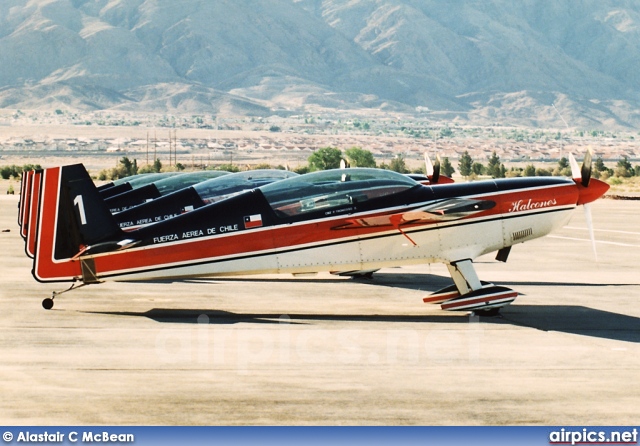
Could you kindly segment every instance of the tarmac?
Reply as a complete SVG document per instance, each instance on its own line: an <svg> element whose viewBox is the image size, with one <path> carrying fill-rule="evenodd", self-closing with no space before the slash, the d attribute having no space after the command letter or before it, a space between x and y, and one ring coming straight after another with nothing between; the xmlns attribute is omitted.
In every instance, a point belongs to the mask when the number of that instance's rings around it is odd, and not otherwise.
<svg viewBox="0 0 640 446"><path fill-rule="evenodd" d="M506 265L486 255L475 262L480 279L514 288L522 294L498 317L488 318L442 311L439 306L423 304L422 297L452 283L443 264L381 269L372 280L353 280L322 274L314 277L270 276L146 283L107 283L88 286L57 297L53 311L43 310L41 301L66 284L41 284L34 281L17 225L17 196L0 196L0 229L11 232L0 232L0 358L0 425L632 425L638 423L640 407L640 201L600 200L592 204L597 243L597 262L594 257L582 210L577 208L568 226L551 236L515 246Z"/></svg>

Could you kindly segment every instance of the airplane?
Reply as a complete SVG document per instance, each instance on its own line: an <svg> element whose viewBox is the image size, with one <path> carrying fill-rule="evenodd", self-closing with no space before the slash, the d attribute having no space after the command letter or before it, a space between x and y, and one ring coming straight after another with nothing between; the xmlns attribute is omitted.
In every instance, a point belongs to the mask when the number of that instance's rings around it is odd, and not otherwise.
<svg viewBox="0 0 640 446"><path fill-rule="evenodd" d="M221 176L207 180L162 196L153 200L114 214L114 218L121 228L128 231L161 221L169 219L194 210L236 194L276 181L299 175L291 171L270 169L258 169Z"/></svg>
<svg viewBox="0 0 640 446"><path fill-rule="evenodd" d="M111 213L119 214L142 204L147 204L155 199L170 195L170 199L160 201L167 209L152 210L150 206L116 217L122 228L132 229L138 227L133 221L156 222L166 218L159 217L172 216L201 206L226 194L225 189L232 183L214 181L213 183L205 183L209 179L214 179L230 173L225 171L198 171L185 173L175 172L146 173L134 175L114 180L96 187L101 197L109 203ZM39 183L33 186L31 181L38 181L41 172L31 170L22 175L18 220L22 237L27 241L26 254L33 259L34 232L28 233L30 212L37 207ZM450 178L440 174L441 161L439 155L434 165L426 152L424 153L425 174L405 174L409 177L425 185L447 184L455 182ZM294 175L294 173L284 174L282 170L265 170L264 173L240 173L229 182L234 182L246 176L246 182L231 187L239 190L259 186L261 182L265 183ZM192 185L203 183L195 192L186 190ZM340 164L342 170L348 166L348 162L343 158ZM340 275L352 275L345 272ZM32 230L36 226L31 224Z"/></svg>
<svg viewBox="0 0 640 446"><path fill-rule="evenodd" d="M455 284L424 298L425 303L440 303L442 309L492 315L515 300L519 293L506 287L479 281L472 259L497 250L497 260L506 262L512 246L546 235L566 224L575 208L596 200L608 190L608 184L591 177L591 158L588 152L581 169L572 161L573 179L561 177L526 177L426 186L398 173L380 169L352 168L313 172L272 183L203 207L171 219L126 232L119 227L81 164L45 169L42 174L37 222L36 252L32 274L40 282L71 282L71 286L43 300L43 307L51 310L56 296L83 286L109 281L134 281L272 273L313 273L323 271L364 270L413 264L445 263Z"/></svg>
<svg viewBox="0 0 640 446"><path fill-rule="evenodd" d="M98 187L100 194L104 199L123 193L140 188L157 181L181 174L180 172L155 172L149 173L137 174L118 179L102 185Z"/></svg>
<svg viewBox="0 0 640 446"><path fill-rule="evenodd" d="M111 213L118 213L166 195L209 179L217 178L229 174L227 171L209 170L199 171L184 173L159 179L140 186L135 184L133 189L118 194L104 197L114 188L107 189L100 194L109 207ZM134 181L132 179L129 184Z"/></svg>
<svg viewBox="0 0 640 446"><path fill-rule="evenodd" d="M156 188L163 192L162 196L114 214L114 218L123 229L130 230L149 224L168 219L230 196L271 182L298 175L292 171L263 169L230 174L224 171L216 171L196 172L183 175L161 178L160 185ZM24 225L19 221L21 232L25 232L25 251L28 257L33 258L35 254L35 233L37 212L30 212L31 209L37 209L39 194L39 182L42 171L32 171L28 173L33 176L29 184L30 190L35 190L35 194L30 192L23 198L27 205L26 209L21 208L19 215L25 215L28 220ZM204 178L205 180L167 194L165 192ZM105 202L110 203L109 198Z"/></svg>

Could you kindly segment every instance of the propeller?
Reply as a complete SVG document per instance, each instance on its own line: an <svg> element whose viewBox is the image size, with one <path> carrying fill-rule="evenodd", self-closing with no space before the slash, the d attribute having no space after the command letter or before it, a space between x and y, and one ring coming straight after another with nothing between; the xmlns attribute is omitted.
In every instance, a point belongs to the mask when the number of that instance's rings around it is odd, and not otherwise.
<svg viewBox="0 0 640 446"><path fill-rule="evenodd" d="M572 153L569 153L569 160L572 173L572 177L577 181L579 180L584 187L588 187L590 182L592 170L592 157L591 150L592 149L588 148L584 158L582 166L580 168Z"/></svg>
<svg viewBox="0 0 640 446"><path fill-rule="evenodd" d="M589 187L592 170L592 158L591 149L589 148L586 153L581 167L580 168L572 153L569 153L569 160L572 172L572 176L574 180L585 188ZM594 254L595 261L598 261L595 237L590 203L588 202L583 204L585 213L585 218Z"/></svg>
<svg viewBox="0 0 640 446"><path fill-rule="evenodd" d="M430 158L425 151L424 157L425 163L426 174L432 184L437 184L440 176L440 157L441 156L437 155L435 166L431 161Z"/></svg>

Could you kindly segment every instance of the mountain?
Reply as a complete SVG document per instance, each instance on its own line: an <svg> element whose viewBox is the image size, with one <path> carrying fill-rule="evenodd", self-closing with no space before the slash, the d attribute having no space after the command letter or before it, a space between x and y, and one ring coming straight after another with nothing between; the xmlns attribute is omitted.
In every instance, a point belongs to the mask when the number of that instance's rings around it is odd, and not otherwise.
<svg viewBox="0 0 640 446"><path fill-rule="evenodd" d="M634 0L524 0L516 2L499 0L182 0L5 0L0 5L0 108L97 110L104 109L183 113L217 113L266 116L274 112L313 113L325 110L381 110L396 113L414 113L427 110L434 115L476 124L499 123L562 127L554 105L571 126L586 128L636 128L640 122L640 4Z"/></svg>

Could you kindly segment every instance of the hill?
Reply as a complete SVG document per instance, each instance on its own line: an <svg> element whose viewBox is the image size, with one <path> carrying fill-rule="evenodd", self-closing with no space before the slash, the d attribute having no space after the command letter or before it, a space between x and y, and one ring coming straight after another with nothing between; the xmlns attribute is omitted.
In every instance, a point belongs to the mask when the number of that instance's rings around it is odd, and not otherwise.
<svg viewBox="0 0 640 446"><path fill-rule="evenodd" d="M504 123L535 126L563 126L553 104L571 126L585 128L634 128L639 126L640 4L630 0L575 0L567 3L550 0L507 1L359 0L215 0L10 0L0 3L0 108L96 110L105 109L179 113L207 113L252 115L316 113L338 110L424 114L435 119L453 119L474 124Z"/></svg>

